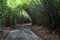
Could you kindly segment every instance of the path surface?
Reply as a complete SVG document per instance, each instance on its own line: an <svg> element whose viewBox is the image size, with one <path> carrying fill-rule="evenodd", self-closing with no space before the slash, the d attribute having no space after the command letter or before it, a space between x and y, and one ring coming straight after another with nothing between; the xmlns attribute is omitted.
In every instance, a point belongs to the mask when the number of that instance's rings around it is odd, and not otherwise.
<svg viewBox="0 0 60 40"><path fill-rule="evenodd" d="M30 26L28 25L22 25L21 27L17 27L16 29L11 31L6 38L6 40L44 40L35 34L30 30Z"/></svg>

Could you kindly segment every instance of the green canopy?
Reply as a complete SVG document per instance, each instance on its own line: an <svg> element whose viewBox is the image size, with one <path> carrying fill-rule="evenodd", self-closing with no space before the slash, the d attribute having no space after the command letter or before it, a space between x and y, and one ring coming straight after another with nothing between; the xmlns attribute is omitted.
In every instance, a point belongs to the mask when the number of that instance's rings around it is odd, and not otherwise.
<svg viewBox="0 0 60 40"><path fill-rule="evenodd" d="M31 0L7 0L7 6L12 7L10 8L15 8L20 5L21 6L25 4L29 4Z"/></svg>

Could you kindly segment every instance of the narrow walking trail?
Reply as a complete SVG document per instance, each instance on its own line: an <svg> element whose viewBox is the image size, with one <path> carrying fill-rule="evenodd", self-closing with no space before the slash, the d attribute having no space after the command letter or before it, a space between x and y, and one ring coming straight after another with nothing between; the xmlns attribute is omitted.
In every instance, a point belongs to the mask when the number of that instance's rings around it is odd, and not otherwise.
<svg viewBox="0 0 60 40"><path fill-rule="evenodd" d="M44 40L42 38L33 33L30 29L30 25L21 25L20 27L16 27L16 29L11 31L7 36L5 40Z"/></svg>

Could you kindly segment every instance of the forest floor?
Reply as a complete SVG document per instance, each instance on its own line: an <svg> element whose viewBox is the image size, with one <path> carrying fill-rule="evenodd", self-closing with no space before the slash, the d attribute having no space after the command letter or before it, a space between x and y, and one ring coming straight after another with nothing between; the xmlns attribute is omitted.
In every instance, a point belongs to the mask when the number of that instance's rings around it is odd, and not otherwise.
<svg viewBox="0 0 60 40"><path fill-rule="evenodd" d="M60 40L60 37L58 35L58 33L57 35L55 31L51 31L51 32L46 28L42 26L32 26L31 29L33 32L39 36L41 36L43 39L48 40Z"/></svg>
<svg viewBox="0 0 60 40"><path fill-rule="evenodd" d="M41 37L46 40L60 40L60 36L59 38L58 33L57 35L55 31L52 31L50 34L49 30L42 26L32 26L31 29L35 34ZM4 40L2 39L2 35L3 37L12 30L13 30L13 29L9 27L5 27L7 28L4 28L3 33L3 35L1 31L0 33L0 40Z"/></svg>

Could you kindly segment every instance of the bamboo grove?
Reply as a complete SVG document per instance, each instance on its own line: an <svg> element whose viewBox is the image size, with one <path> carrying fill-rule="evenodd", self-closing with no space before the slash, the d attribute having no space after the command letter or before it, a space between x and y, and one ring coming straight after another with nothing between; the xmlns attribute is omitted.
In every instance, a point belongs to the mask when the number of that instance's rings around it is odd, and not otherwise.
<svg viewBox="0 0 60 40"><path fill-rule="evenodd" d="M60 28L60 0L29 0L28 2L27 0L22 0L23 2L19 4L17 7L14 6L16 8L12 9L13 7L11 8L11 6L9 7L6 5L7 0L0 0L0 26L7 26L8 25L8 26L11 26L11 25L16 25L17 23L21 23L24 22L25 19L26 19L26 21L28 21L28 22L32 22L32 25L40 25L40 26L46 26L47 27L47 26L51 28ZM21 16L19 14L24 12L22 12L23 9L25 11L27 12L28 16L30 16L27 18L25 17L25 19L24 19L24 16ZM21 19L21 18L23 18ZM29 2L30 1L30 2ZM23 19L24 19L24 20Z"/></svg>
<svg viewBox="0 0 60 40"><path fill-rule="evenodd" d="M49 27L53 29L59 28L60 30L60 0L32 0L31 4L27 7L29 8L25 8L25 9L29 14L32 19L33 26L34 25L39 25Z"/></svg>

